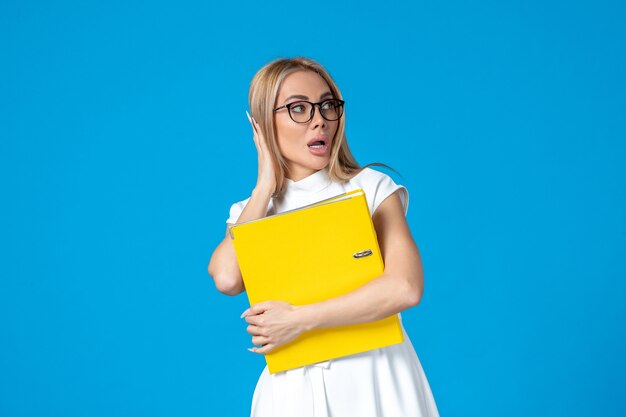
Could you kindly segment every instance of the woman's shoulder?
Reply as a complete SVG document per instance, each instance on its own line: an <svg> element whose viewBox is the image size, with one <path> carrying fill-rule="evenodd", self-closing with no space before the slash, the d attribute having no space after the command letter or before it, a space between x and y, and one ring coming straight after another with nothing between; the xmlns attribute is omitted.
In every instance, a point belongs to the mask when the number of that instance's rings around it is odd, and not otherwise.
<svg viewBox="0 0 626 417"><path fill-rule="evenodd" d="M391 176L381 171L369 167L365 167L356 175L350 180L352 184L364 189L367 193L367 190L376 189L383 187L390 187L388 186L396 185L394 181Z"/></svg>
<svg viewBox="0 0 626 417"><path fill-rule="evenodd" d="M229 216L226 222L232 224L236 223L240 215L250 200L252 196L250 196L245 199L234 203L230 207ZM272 214L274 211L274 202L272 198L268 203L267 212L268 214Z"/></svg>
<svg viewBox="0 0 626 417"><path fill-rule="evenodd" d="M373 213L383 201L395 191L400 190L399 193L401 201L405 210L405 215L408 211L408 202L409 198L407 188L403 185L398 184L387 174L376 169L368 167L364 167L361 171L350 180L351 188L361 188L365 193L369 203L371 213Z"/></svg>
<svg viewBox="0 0 626 417"><path fill-rule="evenodd" d="M365 166L367 167L362 168L360 172L351 179L359 182L371 182L382 181L387 177L391 178L387 174L378 170Z"/></svg>
<svg viewBox="0 0 626 417"><path fill-rule="evenodd" d="M236 223L239 216L247 204L251 197L251 196L243 200L239 201L238 201L232 204L229 211L229 216L227 220L225 221L228 223L232 223L232 224Z"/></svg>
<svg viewBox="0 0 626 417"><path fill-rule="evenodd" d="M250 196L246 198L246 199L234 202L231 206L231 208L234 206L241 207L239 208L244 208L248 202L251 198L251 196Z"/></svg>

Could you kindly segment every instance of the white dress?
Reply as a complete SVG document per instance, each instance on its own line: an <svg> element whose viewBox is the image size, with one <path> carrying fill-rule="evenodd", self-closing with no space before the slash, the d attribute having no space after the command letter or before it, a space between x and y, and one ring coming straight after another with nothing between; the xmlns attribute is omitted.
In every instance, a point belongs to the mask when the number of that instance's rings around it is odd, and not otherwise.
<svg viewBox="0 0 626 417"><path fill-rule="evenodd" d="M439 417L438 411L428 382L416 353L402 324L401 316L398 312L404 337L403 343L281 372L270 374L266 365L259 378L252 398L251 417ZM285 192L269 201L268 215L275 214L300 207L359 188L363 189L372 215L384 199L398 189L406 213L408 209L408 191L404 186L396 184L388 175L367 167L352 179L341 183L331 181L326 168L298 181L287 180ZM228 223L235 223L249 199L232 204Z"/></svg>

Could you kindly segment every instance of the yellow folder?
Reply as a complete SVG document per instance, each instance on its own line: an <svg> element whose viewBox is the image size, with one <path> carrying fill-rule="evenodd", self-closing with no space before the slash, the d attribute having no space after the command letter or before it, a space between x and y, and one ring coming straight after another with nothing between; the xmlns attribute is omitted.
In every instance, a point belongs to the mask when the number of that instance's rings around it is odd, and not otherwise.
<svg viewBox="0 0 626 417"><path fill-rule="evenodd" d="M229 229L250 304L271 300L284 301L294 305L302 305L318 302L350 292L382 274L384 266L364 190L357 189L304 207L246 222L236 224ZM400 343L404 340L399 317L395 314L379 321L312 330L264 355L270 372L274 373Z"/></svg>

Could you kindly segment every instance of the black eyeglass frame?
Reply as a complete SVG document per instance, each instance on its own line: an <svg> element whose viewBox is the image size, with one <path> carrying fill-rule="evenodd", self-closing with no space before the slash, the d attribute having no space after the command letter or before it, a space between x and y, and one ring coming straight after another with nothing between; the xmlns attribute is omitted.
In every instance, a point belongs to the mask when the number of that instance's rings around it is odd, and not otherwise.
<svg viewBox="0 0 626 417"><path fill-rule="evenodd" d="M343 100L331 98L332 99L326 99L320 102L315 103L304 100L300 100L278 107L273 110L274 112L283 108L287 108L289 116L294 122L299 123L309 123L313 118L315 110L315 106L317 105L320 113L323 118L328 121L335 121L340 119L343 115L343 110L345 101ZM293 117L291 113L291 106L299 103L307 103L311 105L310 116L308 120L300 122L296 121ZM321 105L329 101L333 101L338 102L341 109L341 113L337 119L329 119L325 117L321 109Z"/></svg>

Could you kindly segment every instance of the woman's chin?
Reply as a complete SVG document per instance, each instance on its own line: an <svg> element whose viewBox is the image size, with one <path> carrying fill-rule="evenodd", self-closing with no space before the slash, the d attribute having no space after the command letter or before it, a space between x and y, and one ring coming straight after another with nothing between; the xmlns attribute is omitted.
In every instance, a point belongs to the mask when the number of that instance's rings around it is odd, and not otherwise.
<svg viewBox="0 0 626 417"><path fill-rule="evenodd" d="M287 171L291 173L307 171L318 171L325 168L329 165L330 159L327 157L324 158L320 157L315 157L313 158L308 158L305 160L297 162L291 161L289 170Z"/></svg>
<svg viewBox="0 0 626 417"><path fill-rule="evenodd" d="M329 164L330 160L328 157L315 157L315 158L309 165L311 169L320 170L320 169L324 169Z"/></svg>

